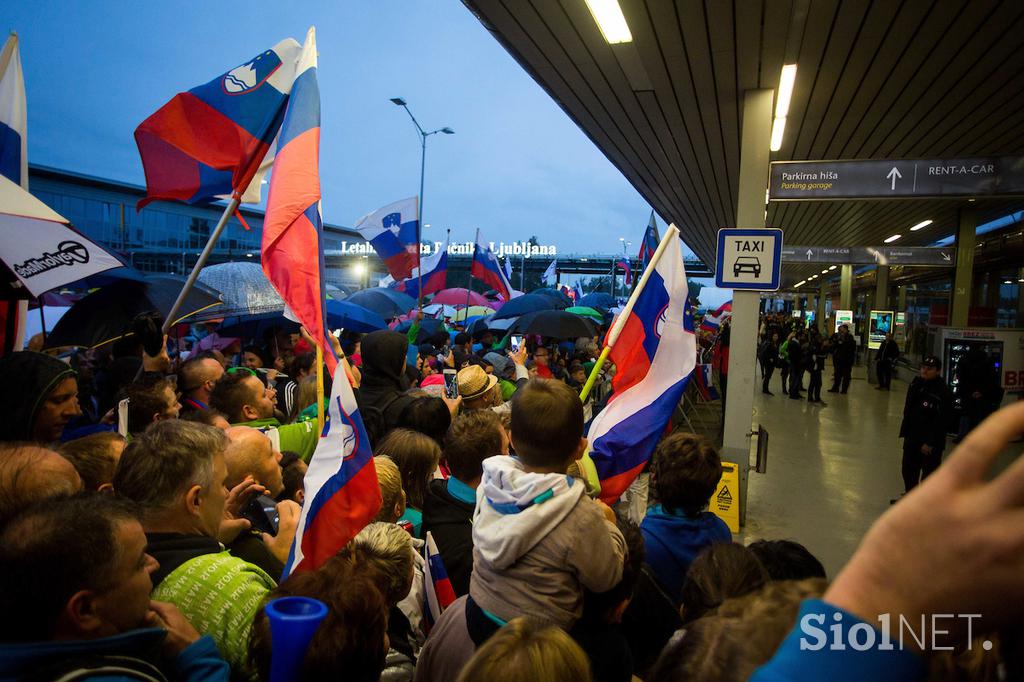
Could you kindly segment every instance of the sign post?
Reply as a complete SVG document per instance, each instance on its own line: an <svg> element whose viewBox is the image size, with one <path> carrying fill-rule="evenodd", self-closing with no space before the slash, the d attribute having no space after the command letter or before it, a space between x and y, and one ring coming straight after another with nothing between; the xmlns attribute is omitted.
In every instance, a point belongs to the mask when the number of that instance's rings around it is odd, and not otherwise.
<svg viewBox="0 0 1024 682"><path fill-rule="evenodd" d="M777 291L780 285L783 234L780 228L757 228L753 229L733 228L721 228L718 234L718 241L716 275L716 287L731 289L766 291Z"/></svg>

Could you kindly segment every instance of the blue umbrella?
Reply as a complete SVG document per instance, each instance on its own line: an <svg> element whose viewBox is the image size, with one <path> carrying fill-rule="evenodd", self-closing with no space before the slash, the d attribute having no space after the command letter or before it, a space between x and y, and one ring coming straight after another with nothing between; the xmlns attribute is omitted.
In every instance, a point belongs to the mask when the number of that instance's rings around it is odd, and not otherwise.
<svg viewBox="0 0 1024 682"><path fill-rule="evenodd" d="M421 322L419 331L417 335L416 344L426 343L431 338L440 331L444 330L443 320L432 318L424 318ZM411 320L405 320L395 327L394 331L404 334L408 332L414 322Z"/></svg>
<svg viewBox="0 0 1024 682"><path fill-rule="evenodd" d="M573 305L572 301L565 293L550 287L543 287L534 290L530 293L547 297L555 303L555 308L560 309L564 309Z"/></svg>
<svg viewBox="0 0 1024 682"><path fill-rule="evenodd" d="M577 306L587 306L604 310L608 310L615 305L614 299L610 294L603 292L592 292L581 297L576 303Z"/></svg>
<svg viewBox="0 0 1024 682"><path fill-rule="evenodd" d="M388 328L385 320L377 313L360 305L354 303L350 300L341 301L330 299L326 301L328 325L333 328L340 328L359 333L368 333L373 331Z"/></svg>
<svg viewBox="0 0 1024 682"><path fill-rule="evenodd" d="M558 307L554 301L549 297L535 293L531 293L513 299L504 304L492 318L497 320L515 317L531 312L542 310L550 310Z"/></svg>
<svg viewBox="0 0 1024 682"><path fill-rule="evenodd" d="M416 300L404 293L384 287L377 287L360 290L352 294L345 299L347 302L354 303L375 312L385 319L397 317L406 313L416 307Z"/></svg>

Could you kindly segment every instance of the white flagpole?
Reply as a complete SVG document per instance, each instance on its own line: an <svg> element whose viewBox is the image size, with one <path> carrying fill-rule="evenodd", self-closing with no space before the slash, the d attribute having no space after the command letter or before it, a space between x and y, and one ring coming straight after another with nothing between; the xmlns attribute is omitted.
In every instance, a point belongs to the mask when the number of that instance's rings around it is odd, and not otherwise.
<svg viewBox="0 0 1024 682"><path fill-rule="evenodd" d="M635 304L661 257L670 244L678 240L679 231L674 224L670 224L644 272L624 307L617 316L606 338L606 345L594 366L589 377L580 394L581 400L585 402L611 350L614 346ZM679 248L677 243L674 248Z"/></svg>

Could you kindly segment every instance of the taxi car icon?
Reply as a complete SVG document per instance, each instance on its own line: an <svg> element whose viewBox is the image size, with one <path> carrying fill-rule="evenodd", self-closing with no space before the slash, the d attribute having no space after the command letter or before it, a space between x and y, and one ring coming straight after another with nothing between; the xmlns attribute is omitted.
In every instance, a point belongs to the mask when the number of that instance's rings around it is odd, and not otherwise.
<svg viewBox="0 0 1024 682"><path fill-rule="evenodd" d="M761 265L759 259L754 256L739 256L734 263L733 268L734 276L737 277L743 272L748 272L753 273L754 277L760 277L761 269Z"/></svg>

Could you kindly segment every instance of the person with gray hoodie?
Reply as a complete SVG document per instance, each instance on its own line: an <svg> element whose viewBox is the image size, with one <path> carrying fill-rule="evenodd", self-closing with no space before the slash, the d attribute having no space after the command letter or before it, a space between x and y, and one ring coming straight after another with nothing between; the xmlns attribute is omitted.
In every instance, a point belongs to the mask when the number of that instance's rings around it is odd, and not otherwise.
<svg viewBox="0 0 1024 682"><path fill-rule="evenodd" d="M517 392L512 400L511 439L516 457L492 457L484 460L473 525L474 562L467 608L478 609L490 621L499 626L519 616L528 616L569 630L582 614L583 588L602 593L616 585L623 573L626 544L609 507L586 496L584 481L566 475L567 468L584 454L588 445L583 435L583 408L577 394L560 381L533 379Z"/></svg>

